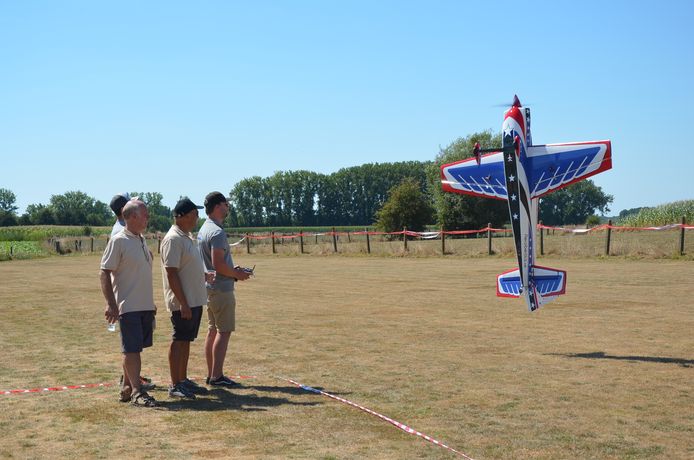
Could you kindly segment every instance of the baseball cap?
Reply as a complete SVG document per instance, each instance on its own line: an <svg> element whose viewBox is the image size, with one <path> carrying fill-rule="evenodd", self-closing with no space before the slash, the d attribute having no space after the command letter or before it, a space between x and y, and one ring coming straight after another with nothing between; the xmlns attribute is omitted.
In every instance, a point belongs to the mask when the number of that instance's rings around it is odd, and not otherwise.
<svg viewBox="0 0 694 460"><path fill-rule="evenodd" d="M190 212L195 209L203 209L203 206L198 206L192 202L189 198L185 197L178 201L173 210L174 217L180 217Z"/></svg>
<svg viewBox="0 0 694 460"><path fill-rule="evenodd" d="M121 213L122 209L125 205L130 199L130 195L126 192L115 195L112 199L110 203L110 207L114 213L114 214L118 215Z"/></svg>
<svg viewBox="0 0 694 460"><path fill-rule="evenodd" d="M216 191L214 192L210 192L205 198L204 204L206 212L207 213L211 212L217 204L222 203L227 203L227 198L220 192Z"/></svg>

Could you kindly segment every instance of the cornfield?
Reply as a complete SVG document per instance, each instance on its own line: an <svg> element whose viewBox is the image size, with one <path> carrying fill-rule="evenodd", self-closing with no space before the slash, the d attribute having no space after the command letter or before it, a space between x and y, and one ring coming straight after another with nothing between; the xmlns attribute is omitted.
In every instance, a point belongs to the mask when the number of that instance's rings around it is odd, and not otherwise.
<svg viewBox="0 0 694 460"><path fill-rule="evenodd" d="M681 200L651 208L645 208L636 214L630 215L618 221L616 225L636 227L661 226L671 224L680 223L683 216L688 224L694 222L694 200Z"/></svg>

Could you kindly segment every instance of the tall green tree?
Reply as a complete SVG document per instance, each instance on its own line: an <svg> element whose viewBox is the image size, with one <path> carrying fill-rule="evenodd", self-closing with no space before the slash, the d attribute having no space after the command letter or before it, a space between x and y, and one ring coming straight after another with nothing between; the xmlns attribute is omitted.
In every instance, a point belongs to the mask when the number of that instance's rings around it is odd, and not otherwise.
<svg viewBox="0 0 694 460"><path fill-rule="evenodd" d="M441 150L428 170L430 192L434 199L437 224L448 230L478 229L490 223L494 226L500 226L508 221L508 207L505 201L452 193L442 191L440 179L440 166L462 160L471 157L475 142L479 142L483 148L490 148L500 146L502 142L500 133L494 134L491 130L475 133L463 138L460 138Z"/></svg>
<svg viewBox="0 0 694 460"><path fill-rule="evenodd" d="M80 191L70 191L60 195L53 195L50 200L50 206L54 214L57 224L62 225L83 225L102 226L111 224L111 212L106 204Z"/></svg>
<svg viewBox="0 0 694 460"><path fill-rule="evenodd" d="M431 220L433 215L433 211L430 198L422 189L421 183L414 178L405 178L405 179L389 191L388 198L382 207L377 213L376 227L380 230L386 232L390 232L402 230L406 226L408 230L417 231L423 231Z"/></svg>
<svg viewBox="0 0 694 460"><path fill-rule="evenodd" d="M586 222L587 217L594 214L596 210L603 214L610 211L608 206L613 200L613 196L603 192L601 188L595 185L592 180L584 180L558 190L541 198L539 208L539 219L546 225L582 224Z"/></svg>
<svg viewBox="0 0 694 460"><path fill-rule="evenodd" d="M49 204L48 206L38 203L40 204L32 204L28 205L25 214L22 215L21 220L22 224L27 225L52 225L56 224L56 218L53 209Z"/></svg>
<svg viewBox="0 0 694 460"><path fill-rule="evenodd" d="M133 192L129 195L132 197L139 197L140 200L144 202L147 207L149 214L148 226L147 230L151 232L158 231L164 232L168 230L173 222L171 209L163 205L163 195L158 192Z"/></svg>
<svg viewBox="0 0 694 460"><path fill-rule="evenodd" d="M232 188L230 195L230 204L235 210L237 218L238 226L250 227L265 226L265 208L264 204L265 200L264 193L265 184L260 176L254 176L240 181Z"/></svg>
<svg viewBox="0 0 694 460"><path fill-rule="evenodd" d="M10 189L0 188L0 226L10 226L17 225L17 218L16 214L17 206L15 206L16 200L16 196Z"/></svg>

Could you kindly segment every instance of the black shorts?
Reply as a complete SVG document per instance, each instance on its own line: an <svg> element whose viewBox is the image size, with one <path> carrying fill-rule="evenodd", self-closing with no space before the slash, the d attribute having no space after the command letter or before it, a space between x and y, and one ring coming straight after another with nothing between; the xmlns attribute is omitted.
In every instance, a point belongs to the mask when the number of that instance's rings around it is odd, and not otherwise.
<svg viewBox="0 0 694 460"><path fill-rule="evenodd" d="M185 341L190 342L194 341L198 334L202 315L202 306L191 307L192 317L190 320L182 319L180 310L171 312L171 320L173 327L172 339L175 341Z"/></svg>
<svg viewBox="0 0 694 460"><path fill-rule="evenodd" d="M153 333L154 311L137 311L135 312L130 312L120 315L119 321L122 349L122 353L140 353L144 348L151 347L153 342Z"/></svg>

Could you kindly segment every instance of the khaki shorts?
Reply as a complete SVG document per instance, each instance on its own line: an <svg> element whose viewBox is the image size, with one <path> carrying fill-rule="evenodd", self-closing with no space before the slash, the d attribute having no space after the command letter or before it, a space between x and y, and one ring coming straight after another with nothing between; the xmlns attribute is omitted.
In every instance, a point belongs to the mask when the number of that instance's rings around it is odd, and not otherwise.
<svg viewBox="0 0 694 460"><path fill-rule="evenodd" d="M235 330L235 308L236 304L234 291L218 291L207 289L208 299L207 309L208 319L208 330L216 329L219 332L231 332Z"/></svg>

